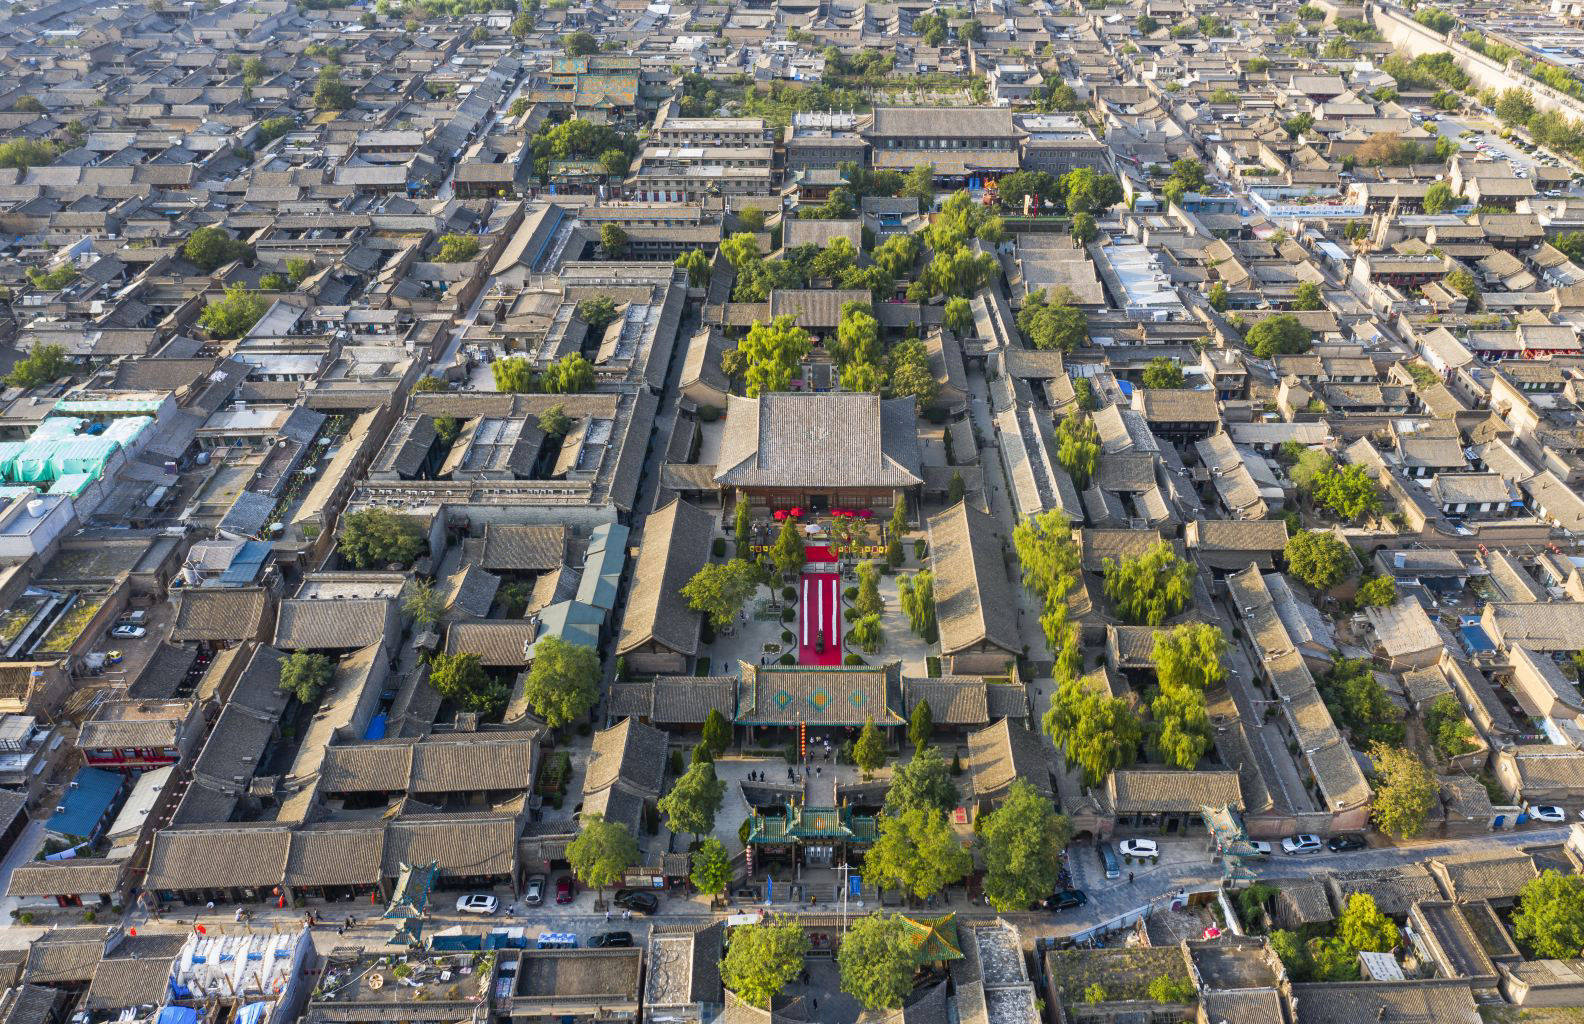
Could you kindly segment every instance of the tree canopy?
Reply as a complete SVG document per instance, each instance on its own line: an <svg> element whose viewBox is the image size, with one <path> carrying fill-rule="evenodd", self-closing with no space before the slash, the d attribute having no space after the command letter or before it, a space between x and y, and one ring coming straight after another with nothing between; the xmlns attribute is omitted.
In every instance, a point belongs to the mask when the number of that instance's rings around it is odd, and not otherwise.
<svg viewBox="0 0 1584 1024"><path fill-rule="evenodd" d="M1584 875L1563 875L1552 869L1547 869L1538 877L1527 882L1521 890L1512 919L1514 936L1535 958L1570 959L1584 955Z"/></svg>
<svg viewBox="0 0 1584 1024"><path fill-rule="evenodd" d="M876 913L855 919L843 939L837 955L842 990L856 999L868 1010L899 1009L912 990L917 967L910 927L900 918Z"/></svg>
<svg viewBox="0 0 1584 1024"><path fill-rule="evenodd" d="M199 322L212 338L219 340L235 339L247 333L267 311L269 303L258 293L250 290L243 284L237 283L227 287L222 298L210 302L200 313Z"/></svg>
<svg viewBox="0 0 1584 1024"><path fill-rule="evenodd" d="M50 384L69 373L69 366L64 347L54 344L43 344L35 347L25 356L15 362L4 380L8 385L29 389Z"/></svg>
<svg viewBox="0 0 1584 1024"><path fill-rule="evenodd" d="M555 635L547 635L536 641L533 662L525 681L524 694L534 712L552 728L558 728L582 717L597 703L599 695L599 661L595 650L568 642Z"/></svg>
<svg viewBox="0 0 1584 1024"><path fill-rule="evenodd" d="M1306 530L1297 532L1290 537L1283 551L1290 572L1303 583L1318 591L1328 590L1346 580L1352 572L1354 558L1347 544L1330 532L1322 530Z"/></svg>
<svg viewBox="0 0 1584 1024"><path fill-rule="evenodd" d="M739 926L730 931L726 956L720 963L721 981L740 998L752 1005L768 1010L771 999L803 970L804 959L809 947L809 940L801 924L793 917L778 917L752 924Z"/></svg>
<svg viewBox="0 0 1584 1024"><path fill-rule="evenodd" d="M312 705L316 703L320 694L331 680L333 673L332 662L324 655L316 652L296 651L286 656L280 663L279 689L292 695L303 705Z"/></svg>
<svg viewBox="0 0 1584 1024"><path fill-rule="evenodd" d="M691 833L696 837L713 830L716 814L724 799L725 783L718 778L712 762L702 761L693 764L681 777L675 780L670 791L658 801L657 807L667 818L667 827L674 833Z"/></svg>
<svg viewBox="0 0 1584 1024"><path fill-rule="evenodd" d="M585 884L599 891L617 884L621 881L627 869L637 863L639 854L637 842L623 823L607 821L601 812L584 813L579 823L578 835L567 845L565 852L567 860L576 875Z"/></svg>
<svg viewBox="0 0 1584 1024"><path fill-rule="evenodd" d="M1371 749L1370 756L1376 775L1376 784L1371 817L1380 831L1399 839L1413 838L1422 833L1427 817L1438 801L1435 777L1415 753L1403 748L1377 744Z"/></svg>
<svg viewBox="0 0 1584 1024"><path fill-rule="evenodd" d="M767 324L755 321L745 337L739 341L737 347L724 354L722 364L729 375L742 379L746 396L753 397L769 392L790 390L792 379L812 347L812 340L807 331L796 325L794 316L782 315Z"/></svg>
<svg viewBox="0 0 1584 1024"><path fill-rule="evenodd" d="M1311 333L1297 318L1289 314L1279 314L1263 319L1248 330L1244 340L1254 355L1262 359L1270 359L1277 355L1303 353L1311 347Z"/></svg>
<svg viewBox="0 0 1584 1024"><path fill-rule="evenodd" d="M910 809L918 807L948 812L956 806L959 798L957 786L951 775L950 767L939 750L931 746L925 745L919 747L912 758L896 767L886 793L885 807L888 814L899 815Z"/></svg>
<svg viewBox="0 0 1584 1024"><path fill-rule="evenodd" d="M1016 324L1029 343L1038 349L1070 352L1087 341L1087 319L1084 313L1071 304L1075 298L1066 288L1059 288L1049 295L1042 288L1029 293L1016 316Z"/></svg>
<svg viewBox="0 0 1584 1024"><path fill-rule="evenodd" d="M193 231L184 242L182 248L183 258L205 273L209 273L227 263L250 256L252 251L249 245L233 238L222 228L215 226L204 226Z"/></svg>
<svg viewBox="0 0 1584 1024"><path fill-rule="evenodd" d="M879 883L905 889L918 899L929 898L965 877L972 869L972 857L952 827L944 810L927 806L913 806L898 814L886 813L879 818L879 836L865 855L864 865L869 877Z"/></svg>
<svg viewBox="0 0 1584 1024"><path fill-rule="evenodd" d="M377 507L372 507L353 512L345 517L337 550L356 569L368 569L393 564L408 566L427 549L427 542L417 520Z"/></svg>
<svg viewBox="0 0 1584 1024"><path fill-rule="evenodd" d="M432 660L429 681L434 690L443 697L482 715L499 714L510 695L505 685L491 678L481 664L479 655L470 653L448 654L440 651Z"/></svg>
<svg viewBox="0 0 1584 1024"><path fill-rule="evenodd" d="M690 880L699 891L714 896L719 896L725 893L733 877L733 871L730 858L722 841L713 837L705 840L692 854Z"/></svg>
<svg viewBox="0 0 1584 1024"><path fill-rule="evenodd" d="M1072 836L1070 820L1056 813L1053 803L1023 779L1013 781L1003 805L985 817L979 832L981 853L985 866L984 891L992 906L1001 912L1023 910L1054 891L1061 868L1061 852Z"/></svg>
<svg viewBox="0 0 1584 1024"><path fill-rule="evenodd" d="M1119 615L1127 622L1140 625L1159 625L1182 610L1191 595L1195 570L1193 564L1178 557L1168 543L1160 541L1139 556L1118 561L1110 558L1104 560L1104 590Z"/></svg>
<svg viewBox="0 0 1584 1024"><path fill-rule="evenodd" d="M710 563L703 566L680 591L692 609L708 615L713 626L718 629L729 625L756 591L760 581L760 572L755 564L739 558L735 558L725 563Z"/></svg>

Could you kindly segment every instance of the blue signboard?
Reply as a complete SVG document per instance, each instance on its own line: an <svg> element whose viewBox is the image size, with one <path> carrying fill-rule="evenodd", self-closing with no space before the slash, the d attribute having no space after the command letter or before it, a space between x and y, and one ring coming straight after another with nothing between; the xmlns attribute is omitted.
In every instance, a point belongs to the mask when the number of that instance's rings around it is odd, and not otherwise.
<svg viewBox="0 0 1584 1024"><path fill-rule="evenodd" d="M849 877L849 892L851 896L857 897L862 895L862 875L854 874Z"/></svg>

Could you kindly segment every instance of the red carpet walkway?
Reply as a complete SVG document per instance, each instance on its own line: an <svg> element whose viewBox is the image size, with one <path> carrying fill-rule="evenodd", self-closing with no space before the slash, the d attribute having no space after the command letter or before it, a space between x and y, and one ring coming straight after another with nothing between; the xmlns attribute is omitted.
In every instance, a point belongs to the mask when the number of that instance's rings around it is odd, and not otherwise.
<svg viewBox="0 0 1584 1024"><path fill-rule="evenodd" d="M809 573L801 576L798 622L799 664L832 666L841 664L841 632L840 579L836 573ZM820 630L823 630L823 651L817 651Z"/></svg>
<svg viewBox="0 0 1584 1024"><path fill-rule="evenodd" d="M837 559L834 547L821 545L805 545L805 558L807 562L833 562Z"/></svg>

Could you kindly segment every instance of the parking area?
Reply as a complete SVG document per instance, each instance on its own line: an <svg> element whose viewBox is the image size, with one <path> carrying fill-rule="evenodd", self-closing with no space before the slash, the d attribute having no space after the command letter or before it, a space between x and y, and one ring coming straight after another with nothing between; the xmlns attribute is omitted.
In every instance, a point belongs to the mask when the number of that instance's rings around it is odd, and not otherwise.
<svg viewBox="0 0 1584 1024"><path fill-rule="evenodd" d="M1508 162L1520 177L1536 179L1538 167L1551 167L1571 175L1574 169L1569 163L1541 147L1534 147L1517 132L1509 138L1502 138L1503 126L1491 116L1473 114L1442 114L1426 111L1422 126L1462 146L1469 155ZM1574 180L1567 183L1536 184L1543 194L1560 196L1584 194L1584 182Z"/></svg>
<svg viewBox="0 0 1584 1024"><path fill-rule="evenodd" d="M123 683L135 680L141 675L147 663L157 650L163 637L168 635L174 613L173 605L168 601L146 609L127 608L112 626L106 628L89 650L88 664L92 664L97 654L103 656L102 668L97 674L107 682ZM116 625L127 621L127 617L140 610L144 617L135 626L143 631L141 636L126 635L114 636Z"/></svg>

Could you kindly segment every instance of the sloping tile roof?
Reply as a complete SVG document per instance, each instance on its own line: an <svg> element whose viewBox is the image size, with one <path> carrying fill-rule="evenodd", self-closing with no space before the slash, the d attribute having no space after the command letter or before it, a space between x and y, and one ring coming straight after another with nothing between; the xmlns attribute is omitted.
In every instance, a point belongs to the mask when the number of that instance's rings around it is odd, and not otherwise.
<svg viewBox="0 0 1584 1024"><path fill-rule="evenodd" d="M495 815L466 816L436 815L432 817L399 819L388 826L383 854L382 873L389 878L398 875L402 864L423 864L436 860L442 873L458 877L509 875L513 874L516 851L517 827L515 817Z"/></svg>
<svg viewBox="0 0 1584 1024"><path fill-rule="evenodd" d="M738 662L742 681L738 694L736 722L758 724L863 725L871 716L879 726L907 724L903 716L899 664L879 668L847 667L761 666Z"/></svg>
<svg viewBox="0 0 1584 1024"><path fill-rule="evenodd" d="M968 736L969 758L968 771L975 796L979 799L993 799L1005 792L1015 780L1021 778L1043 794L1050 795L1049 765L1038 734L1022 726L1004 719Z"/></svg>
<svg viewBox="0 0 1584 1024"><path fill-rule="evenodd" d="M289 885L302 886L367 884L380 877L385 830L383 822L359 823L349 825L311 826L300 829L292 835L284 882Z"/></svg>
<svg viewBox="0 0 1584 1024"><path fill-rule="evenodd" d="M928 702L932 720L939 725L986 725L992 720L988 709L987 684L981 679L971 677L951 677L939 679L922 679L904 678L904 688L907 700L907 710L909 718L920 702Z"/></svg>
<svg viewBox="0 0 1584 1024"><path fill-rule="evenodd" d="M942 652L948 655L986 642L1015 656L1022 648L1016 617L1018 603L1007 575L1005 558L996 537L996 520L962 501L927 520L937 617Z"/></svg>
<svg viewBox="0 0 1584 1024"><path fill-rule="evenodd" d="M730 397L717 466L716 483L742 487L910 487L921 483L921 466L913 398L883 400L874 394L782 392L751 398Z"/></svg>
<svg viewBox="0 0 1584 1024"><path fill-rule="evenodd" d="M1523 885L1539 875L1532 856L1516 851L1491 854L1475 854L1458 857L1435 858L1430 863L1430 869L1440 880L1449 898L1459 902L1471 902L1479 900L1510 900L1516 897Z"/></svg>
<svg viewBox="0 0 1584 1024"><path fill-rule="evenodd" d="M641 793L658 799L666 766L668 734L630 718L595 734L584 781L584 792L590 794L612 787L619 781Z"/></svg>
<svg viewBox="0 0 1584 1024"><path fill-rule="evenodd" d="M705 677L660 677L648 683L614 684L608 698L608 712L612 718L631 716L645 718L659 725L703 723L711 710L717 710L730 721L735 711L737 680L731 676Z"/></svg>
<svg viewBox="0 0 1584 1024"><path fill-rule="evenodd" d="M336 600L294 599L281 602L277 617L276 646L284 650L330 650L366 647L384 640L387 634L387 624L393 618L394 602L384 598L349 598Z"/></svg>
<svg viewBox="0 0 1584 1024"><path fill-rule="evenodd" d="M629 592L617 653L623 654L653 641L687 656L698 652L702 616L679 598L680 589L708 562L715 529L715 515L679 498L646 518L643 537Z"/></svg>
<svg viewBox="0 0 1584 1024"><path fill-rule="evenodd" d="M167 998L169 988L168 984L175 956L136 958L103 959L96 968L83 1004L90 1009L111 1011L140 1006L158 1006Z"/></svg>
<svg viewBox="0 0 1584 1024"><path fill-rule="evenodd" d="M499 571L546 572L555 568L563 562L566 552L566 529L562 526L486 524L483 539L483 549L480 563L486 570Z"/></svg>
<svg viewBox="0 0 1584 1024"><path fill-rule="evenodd" d="M450 654L477 654L482 666L520 668L528 664L527 649L537 636L537 627L534 623L522 620L480 620L453 623L447 631L446 652Z"/></svg>
<svg viewBox="0 0 1584 1024"><path fill-rule="evenodd" d="M170 638L174 641L238 641L257 637L266 607L266 595L262 588L182 588L178 593L176 614Z"/></svg>
<svg viewBox="0 0 1584 1024"><path fill-rule="evenodd" d="M272 886L279 883L284 874L291 841L290 830L278 824L268 823L254 827L235 824L163 829L156 833L145 881L149 889L189 890Z"/></svg>
<svg viewBox="0 0 1584 1024"><path fill-rule="evenodd" d="M14 897L32 897L65 895L112 894L116 892L128 862L124 860L79 858L67 861L33 862L17 866L12 873L6 895Z"/></svg>
<svg viewBox="0 0 1584 1024"><path fill-rule="evenodd" d="M1235 771L1184 771L1140 769L1113 771L1107 779L1107 791L1117 814L1179 812L1196 812L1202 807L1230 806L1235 810L1242 809L1243 801L1238 775Z"/></svg>

